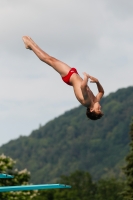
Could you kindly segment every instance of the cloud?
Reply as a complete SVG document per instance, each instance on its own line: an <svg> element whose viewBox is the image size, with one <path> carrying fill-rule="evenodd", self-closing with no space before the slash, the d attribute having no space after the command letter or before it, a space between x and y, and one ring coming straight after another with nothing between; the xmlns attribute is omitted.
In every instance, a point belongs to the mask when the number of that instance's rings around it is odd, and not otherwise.
<svg viewBox="0 0 133 200"><path fill-rule="evenodd" d="M110 9L112 13L118 18L122 20L124 20L128 18L132 17L133 3L132 1L128 0L127 1L123 0L116 0L118 1L113 0L109 0L105 1L105 0L104 1L106 5L106 7L109 11Z"/></svg>

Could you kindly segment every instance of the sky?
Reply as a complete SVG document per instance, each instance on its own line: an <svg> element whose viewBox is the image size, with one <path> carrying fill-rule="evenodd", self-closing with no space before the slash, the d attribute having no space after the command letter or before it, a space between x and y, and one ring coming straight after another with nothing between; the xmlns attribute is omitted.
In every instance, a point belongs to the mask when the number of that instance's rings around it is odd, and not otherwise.
<svg viewBox="0 0 133 200"><path fill-rule="evenodd" d="M18 138L21 135L29 135L33 130L38 129L40 125L44 125L49 121L69 110L80 105L73 92L73 88L65 84L60 77L60 75L49 66L39 60L32 51L25 49L21 36L27 35L31 37L42 49L50 55L66 63L70 66L76 68L83 78L83 71L97 78L103 86L105 91L105 96L112 92L116 91L120 88L124 88L133 85L133 11L133 1L129 0L68 0L25 0L21 1L15 0L10 1L6 0L0 0L0 91L0 145L4 144L11 140ZM88 84L96 95L97 89L95 84Z"/></svg>

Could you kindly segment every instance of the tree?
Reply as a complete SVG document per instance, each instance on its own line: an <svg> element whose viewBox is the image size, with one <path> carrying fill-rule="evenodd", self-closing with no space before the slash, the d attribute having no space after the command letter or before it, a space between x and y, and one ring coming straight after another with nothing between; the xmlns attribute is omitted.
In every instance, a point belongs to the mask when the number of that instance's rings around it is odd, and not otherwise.
<svg viewBox="0 0 133 200"><path fill-rule="evenodd" d="M74 200L72 199L81 200L93 200L94 195L95 191L95 186L92 181L91 175L87 172L77 170L69 176L61 176L60 182L63 183L67 184L72 186L72 189L66 190L61 190L55 193L55 198L53 199L57 200L61 199L68 200Z"/></svg>
<svg viewBox="0 0 133 200"><path fill-rule="evenodd" d="M89 173L88 172L80 171L76 171L67 176L61 176L60 181L58 182L65 184L70 185L73 187L70 189L64 189L48 190L40 191L40 192L39 196L35 197L34 200L123 200L123 196L119 196L119 194L122 190L124 186L124 182L116 179L102 179L96 182L93 182L91 177Z"/></svg>
<svg viewBox="0 0 133 200"><path fill-rule="evenodd" d="M118 194L122 191L122 190L124 186L124 182L121 181L114 178L110 179L103 179L99 180L96 184L97 188L95 196L95 200L123 200L123 197Z"/></svg>
<svg viewBox="0 0 133 200"><path fill-rule="evenodd" d="M35 200L72 200L74 199L79 200L94 200L95 186L95 184L93 184L92 179L89 173L87 172L76 170L78 171L76 171L72 173L68 176L66 176L62 175L60 178L59 183L69 185L73 186L72 187L71 189L60 189L45 191L40 191L40 197L35 197Z"/></svg>
<svg viewBox="0 0 133 200"><path fill-rule="evenodd" d="M14 169L14 166L16 162L11 158L10 157L6 157L3 153L0 157L0 172L4 172L9 173L15 176L14 177L13 179L0 179L0 186L8 186L23 185L27 185L29 181L30 177L30 172L25 169L21 171L19 171L16 169ZM33 199L33 197L37 195L37 192L35 191L20 191L18 192L6 192L0 193L0 200L14 200L12 199L19 200L28 200Z"/></svg>
<svg viewBox="0 0 133 200"><path fill-rule="evenodd" d="M130 151L127 156L126 159L127 164L123 169L124 172L126 176L126 186L124 190L121 194L122 194L125 200L133 200L133 117L132 120L130 127L130 132L129 132L131 140L130 145Z"/></svg>

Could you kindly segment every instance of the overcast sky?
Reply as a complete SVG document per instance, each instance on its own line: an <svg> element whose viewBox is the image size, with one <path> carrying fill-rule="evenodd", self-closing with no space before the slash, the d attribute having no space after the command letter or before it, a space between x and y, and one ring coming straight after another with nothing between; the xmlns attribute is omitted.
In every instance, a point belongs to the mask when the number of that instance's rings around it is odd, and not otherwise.
<svg viewBox="0 0 133 200"><path fill-rule="evenodd" d="M133 1L129 0L68 0L25 0L21 1L15 0L0 0L0 90L0 145L8 142L9 140L17 138L21 135L29 135L31 131L38 128L40 124L44 125L47 122L62 114L66 111L72 108L79 106L79 103L76 99L73 92L73 88L65 84L57 73L50 67L42 62L34 55L32 51L26 50L22 41L22 35L28 35L45 51L49 54L65 62L72 67L76 67L81 77L84 71L98 78L105 90L105 97L111 92L115 92L117 89L133 85ZM90 88L96 93L96 87L93 83Z"/></svg>

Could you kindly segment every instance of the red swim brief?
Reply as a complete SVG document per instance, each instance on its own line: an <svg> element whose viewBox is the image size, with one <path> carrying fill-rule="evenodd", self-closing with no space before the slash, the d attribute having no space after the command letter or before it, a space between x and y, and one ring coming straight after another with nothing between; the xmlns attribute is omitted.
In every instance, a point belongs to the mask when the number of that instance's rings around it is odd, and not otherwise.
<svg viewBox="0 0 133 200"><path fill-rule="evenodd" d="M62 78L62 79L66 84L71 85L69 81L72 74L74 73L78 74L77 70L75 68L71 68L67 75L63 77Z"/></svg>

